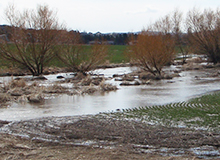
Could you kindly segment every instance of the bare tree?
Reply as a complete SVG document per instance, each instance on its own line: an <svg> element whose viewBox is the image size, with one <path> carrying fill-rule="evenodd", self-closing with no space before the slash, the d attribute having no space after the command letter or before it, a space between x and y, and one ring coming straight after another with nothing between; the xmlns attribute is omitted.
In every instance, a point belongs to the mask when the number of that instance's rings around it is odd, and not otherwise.
<svg viewBox="0 0 220 160"><path fill-rule="evenodd" d="M8 41L1 39L0 48L0 55L4 58L12 62L14 62L29 70L33 76L37 76L42 74L45 64L49 62L54 56L56 46L59 41L58 34L58 30L62 30L62 26L58 22L56 15L52 10L50 10L48 6L38 6L37 10L25 10L22 12L17 11L13 5L10 5L6 10L5 14L7 19L11 26L10 31L10 41Z"/></svg>
<svg viewBox="0 0 220 160"><path fill-rule="evenodd" d="M183 17L183 13L177 9L172 12L170 16L171 16L172 30L173 36L174 34L176 49L177 47L178 51L182 56L182 64L185 64L186 62L187 55L189 54L190 48L189 42L188 40L188 36L185 32L185 25Z"/></svg>
<svg viewBox="0 0 220 160"><path fill-rule="evenodd" d="M194 8L188 12L187 19L188 34L189 34L190 43L193 47L195 53L204 54L208 56L210 60L216 64L216 63L220 62L220 12L218 8L214 11L210 9L206 9L202 12Z"/></svg>
<svg viewBox="0 0 220 160"><path fill-rule="evenodd" d="M133 59L141 68L150 72L155 75L161 75L161 71L163 67L171 61L174 54L174 42L171 37L171 35L164 35L160 33L154 33L150 31L142 31L138 36L136 44L131 46L131 54L133 58Z"/></svg>
<svg viewBox="0 0 220 160"><path fill-rule="evenodd" d="M144 30L138 35L136 41L135 39L135 44L131 45L131 50L130 54L132 59L139 67L152 73L152 74L161 76L161 71L164 66L171 62L172 59L175 52L174 53L174 48L175 46L173 37L171 33L171 26L170 21L168 16L163 19L161 19L154 24L154 25L150 26L148 30Z"/></svg>
<svg viewBox="0 0 220 160"><path fill-rule="evenodd" d="M94 70L99 64L103 63L107 55L108 50L108 46L104 43L100 43L97 41L94 45L88 46L81 44L81 38L79 34L80 33L76 33L72 32L73 33L66 33L64 37L66 43L60 46L61 47L60 51L57 55L60 60L74 72L83 73L81 74L86 75L88 71Z"/></svg>

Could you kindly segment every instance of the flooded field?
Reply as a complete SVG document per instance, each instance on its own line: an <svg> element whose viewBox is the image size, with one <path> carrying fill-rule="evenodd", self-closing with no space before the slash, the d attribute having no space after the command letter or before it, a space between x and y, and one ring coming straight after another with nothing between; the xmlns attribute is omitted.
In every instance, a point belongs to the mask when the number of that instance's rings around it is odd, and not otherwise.
<svg viewBox="0 0 220 160"><path fill-rule="evenodd" d="M132 72L136 68L122 67L118 68L102 69L94 71L94 74L98 74L103 75L106 77L110 77L112 78L105 82L116 85L119 89L117 91L113 91L106 93L97 93L90 95L89 94L83 95L73 95L71 96L66 94L58 95L54 95L46 98L45 102L41 104L19 103L14 103L10 106L0 109L0 114L1 120L26 120L36 118L55 116L67 116L91 114L96 114L100 112L104 112L113 111L120 109L132 108L136 107L145 106L160 105L170 103L185 101L189 99L206 93L215 91L220 89L220 77L210 77L207 72L201 70L187 71L183 71L180 73L180 77L176 77L170 80L166 80L154 81L149 85L131 86L120 86L121 81L116 81L111 77L115 74L124 74ZM59 75L61 75L66 78L69 78L74 75L69 74L63 73L64 74L49 75L45 77L49 80L41 81L42 85L49 85L55 81L59 81L56 77ZM6 82L11 79L11 77L1 77L0 81ZM166 70L176 70L175 66L170 66L172 67L166 68ZM61 84L68 86L72 84Z"/></svg>
<svg viewBox="0 0 220 160"><path fill-rule="evenodd" d="M122 81L115 81L114 74L123 75L136 70L136 68L122 67L117 68L101 69L94 71L93 74L103 76L107 78L106 82L117 86L118 90L104 93L98 92L91 94L76 95L60 94L50 94L46 97L44 102L36 104L26 102L24 103L13 103L9 106L0 108L0 132L29 139L33 142L43 142L41 145L46 144L45 142L50 142L47 148L51 149L51 144L59 146L60 144L65 147L65 151L70 145L79 147L84 146L98 149L105 148L105 151L114 149L116 150L122 146L131 153L136 153L137 156L156 155L172 157L191 157L194 159L217 159L220 157L219 142L220 137L218 133L180 127L157 126L142 122L136 119L134 120L118 119L104 114L94 115L100 112L108 112L125 109L146 106L161 105L178 102L182 102L201 95L220 90L220 74L217 70L210 72L206 70L192 70L179 72L179 76L172 79L154 80L150 81L150 84L134 86L121 86ZM74 76L69 73L61 73L59 74L45 76L47 80L38 82L42 86L48 86L57 81L61 81L63 79L57 79L57 75L66 78L70 78ZM179 69L174 66L164 68L168 72L172 72ZM11 80L11 77L1 77L0 82L5 83ZM62 86L73 88L73 83L61 83ZM42 152L35 146L37 155L40 156ZM28 83L34 83L29 80ZM29 143L26 142L25 146Z"/></svg>

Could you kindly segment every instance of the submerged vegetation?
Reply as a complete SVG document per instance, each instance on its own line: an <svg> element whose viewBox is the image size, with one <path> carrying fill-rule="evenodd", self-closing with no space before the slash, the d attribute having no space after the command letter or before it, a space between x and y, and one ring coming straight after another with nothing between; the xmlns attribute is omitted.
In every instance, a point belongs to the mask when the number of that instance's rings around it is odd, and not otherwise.
<svg viewBox="0 0 220 160"><path fill-rule="evenodd" d="M142 121L152 125L157 124L170 127L191 128L206 130L215 131L219 131L220 119L220 102L219 100L220 96L220 92L202 96L201 97L192 99L186 102L173 103L164 105L142 107L129 109L125 109L120 112L104 113L104 115L110 116L118 119L133 119Z"/></svg>
<svg viewBox="0 0 220 160"><path fill-rule="evenodd" d="M115 85L105 83L105 78L103 77L93 77L87 76L82 78L79 76L75 76L77 77L67 79L56 83L52 83L45 85L44 85L37 81L47 80L46 79L45 77L29 78L20 78L14 79L12 78L8 83L4 83L0 85L0 107L2 106L6 106L11 102L20 102L27 103L25 102L34 103L40 103L44 102L45 97L46 97L57 94L79 95L91 94L95 92L99 92L103 93L104 92L115 91L118 89ZM62 83L69 83L73 84L72 87L68 87L62 86Z"/></svg>

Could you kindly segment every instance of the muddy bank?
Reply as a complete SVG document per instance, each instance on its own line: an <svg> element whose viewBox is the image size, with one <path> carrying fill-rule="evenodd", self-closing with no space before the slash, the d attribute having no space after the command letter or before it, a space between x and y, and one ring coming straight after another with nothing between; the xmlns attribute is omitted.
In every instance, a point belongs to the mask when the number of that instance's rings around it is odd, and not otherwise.
<svg viewBox="0 0 220 160"><path fill-rule="evenodd" d="M100 116L79 116L77 117L55 117L13 122L8 124L4 123L0 129L1 133L7 133L23 137L27 140L41 144L48 143L55 145L85 146L99 149L104 148L108 149L110 148L114 149L121 148L130 152L138 154L156 155L171 156L182 156L204 158L220 158L220 154L219 150L220 144L220 134L198 130L192 130L180 128L170 128L158 126L151 126L141 122L124 120L117 120Z"/></svg>

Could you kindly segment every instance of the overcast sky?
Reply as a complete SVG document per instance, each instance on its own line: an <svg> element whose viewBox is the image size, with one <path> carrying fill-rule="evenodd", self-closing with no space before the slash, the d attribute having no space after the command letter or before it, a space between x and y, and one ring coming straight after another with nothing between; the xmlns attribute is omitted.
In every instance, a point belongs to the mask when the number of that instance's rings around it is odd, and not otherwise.
<svg viewBox="0 0 220 160"><path fill-rule="evenodd" d="M14 4L21 11L25 8L30 8L35 9L39 4L43 5L46 4L52 9L57 10L60 22L65 22L66 26L70 29L95 33L99 31L103 33L114 32L134 32L142 30L146 26L166 14L172 11L177 8L182 11L185 12L195 7L200 9L209 8L215 9L220 6L220 0L0 0L0 24L8 24L4 19L4 11L9 4Z"/></svg>

